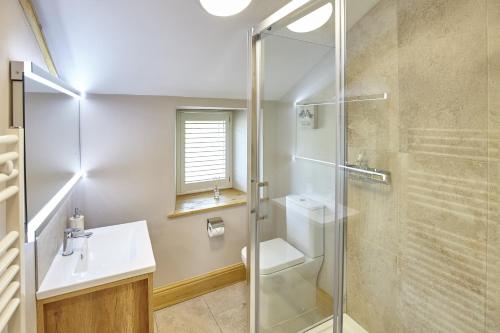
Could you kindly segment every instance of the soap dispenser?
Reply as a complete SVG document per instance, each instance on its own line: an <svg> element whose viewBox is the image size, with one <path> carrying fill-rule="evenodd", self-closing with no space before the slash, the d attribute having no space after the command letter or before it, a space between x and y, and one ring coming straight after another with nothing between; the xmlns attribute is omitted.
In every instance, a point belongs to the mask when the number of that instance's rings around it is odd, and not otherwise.
<svg viewBox="0 0 500 333"><path fill-rule="evenodd" d="M80 231L78 232L83 232L84 230L84 217L81 213L81 211L77 208L75 208L74 215L69 218L69 227L73 229Z"/></svg>

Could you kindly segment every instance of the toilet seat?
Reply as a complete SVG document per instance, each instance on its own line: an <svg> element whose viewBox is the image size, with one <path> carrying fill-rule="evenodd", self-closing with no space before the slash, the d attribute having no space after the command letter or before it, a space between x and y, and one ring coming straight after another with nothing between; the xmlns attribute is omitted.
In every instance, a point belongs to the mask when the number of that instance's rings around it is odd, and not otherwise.
<svg viewBox="0 0 500 333"><path fill-rule="evenodd" d="M305 258L304 254L288 243L279 237L271 240L265 241L260 243L260 275L268 275L305 262ZM244 263L247 263L246 251L246 247L244 247L241 252L241 256Z"/></svg>

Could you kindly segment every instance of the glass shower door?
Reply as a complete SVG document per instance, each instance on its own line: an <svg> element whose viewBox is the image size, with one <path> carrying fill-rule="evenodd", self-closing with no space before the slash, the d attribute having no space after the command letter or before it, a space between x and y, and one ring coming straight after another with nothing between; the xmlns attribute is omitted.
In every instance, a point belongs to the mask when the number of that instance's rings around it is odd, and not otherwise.
<svg viewBox="0 0 500 333"><path fill-rule="evenodd" d="M259 26L253 34L253 85L250 117L253 153L251 172L253 182L250 210L250 232L251 332L333 332L360 333L450 332L467 333L500 331L500 227L498 210L499 162L500 56L500 1L398 0L335 0L333 18L326 25L309 33L295 33L287 26L327 3L323 1L294 0Z"/></svg>
<svg viewBox="0 0 500 333"><path fill-rule="evenodd" d="M278 18L253 35L254 86L250 116L255 127L252 132L254 153L252 160L253 195L250 216L250 237L254 248L248 248L252 291L251 306L254 312L251 316L252 332L300 332L332 320L336 279L335 259L335 200L337 104L335 100L335 48L334 3L329 1L311 1L303 6L299 5L288 14ZM304 32L299 23L301 18L308 19L307 15L316 15L314 21L323 20L322 24L309 32ZM296 4L303 1L291 1ZM323 17L317 16L320 11Z"/></svg>

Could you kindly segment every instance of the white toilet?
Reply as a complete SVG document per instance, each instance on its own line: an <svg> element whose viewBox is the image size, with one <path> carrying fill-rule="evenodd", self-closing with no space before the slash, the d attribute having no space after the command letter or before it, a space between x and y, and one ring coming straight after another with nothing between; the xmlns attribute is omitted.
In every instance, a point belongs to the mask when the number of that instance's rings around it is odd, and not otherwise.
<svg viewBox="0 0 500 333"><path fill-rule="evenodd" d="M324 248L323 228L324 220L324 206L317 202L306 197L298 195L288 195L286 199L286 217L287 241L279 238L261 242L260 247L260 323L263 328L269 328L279 323L295 317L315 307L316 303L316 288L318 275L323 260ZM243 263L247 264L245 247L241 252Z"/></svg>

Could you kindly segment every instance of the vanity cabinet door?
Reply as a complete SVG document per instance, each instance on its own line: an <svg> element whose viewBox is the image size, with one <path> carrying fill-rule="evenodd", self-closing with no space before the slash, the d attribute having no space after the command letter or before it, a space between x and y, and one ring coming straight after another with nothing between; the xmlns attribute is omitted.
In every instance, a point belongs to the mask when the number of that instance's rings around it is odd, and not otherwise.
<svg viewBox="0 0 500 333"><path fill-rule="evenodd" d="M92 333L96 332L103 333L146 333L151 332L153 327L150 297L152 276L149 274L112 283L43 300L38 301L38 333L59 333L63 332L74 333Z"/></svg>

